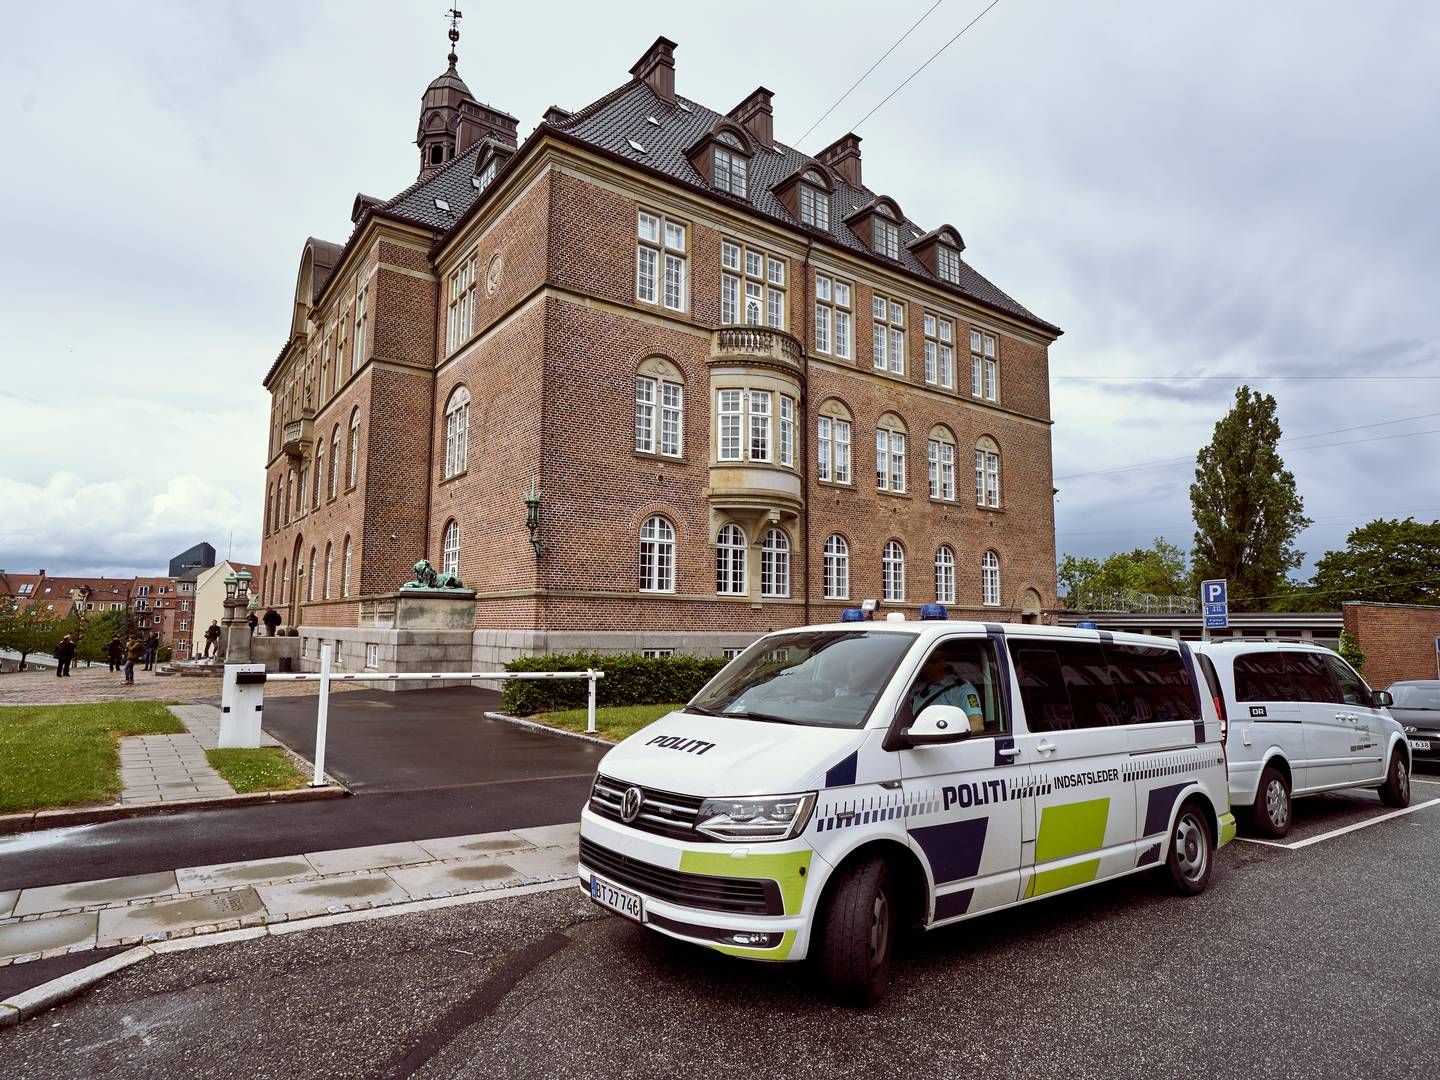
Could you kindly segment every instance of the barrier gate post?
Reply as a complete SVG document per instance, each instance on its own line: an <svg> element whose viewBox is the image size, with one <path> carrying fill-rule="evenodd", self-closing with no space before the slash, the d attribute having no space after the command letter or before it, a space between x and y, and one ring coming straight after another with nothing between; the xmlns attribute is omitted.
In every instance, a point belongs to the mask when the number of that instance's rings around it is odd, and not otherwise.
<svg viewBox="0 0 1440 1080"><path fill-rule="evenodd" d="M596 730L596 718L597 686L596 673L595 669L588 669L587 674L588 691L587 708L587 723L586 732L593 734Z"/></svg>
<svg viewBox="0 0 1440 1080"><path fill-rule="evenodd" d="M328 712L332 658L332 645L325 643L321 645L320 662L320 683L317 716L316 741L313 776L310 786L316 787L325 785L324 770L328 720Z"/></svg>

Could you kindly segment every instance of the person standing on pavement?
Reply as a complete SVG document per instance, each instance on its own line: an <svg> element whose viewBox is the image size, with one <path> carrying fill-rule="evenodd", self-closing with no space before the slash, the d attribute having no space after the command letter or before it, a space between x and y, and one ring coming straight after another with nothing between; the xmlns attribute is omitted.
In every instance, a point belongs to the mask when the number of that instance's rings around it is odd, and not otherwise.
<svg viewBox="0 0 1440 1080"><path fill-rule="evenodd" d="M273 607L267 609L263 617L263 621L267 628L268 636L275 636L277 630L283 620L279 613Z"/></svg>
<svg viewBox="0 0 1440 1080"><path fill-rule="evenodd" d="M57 677L68 677L70 673L70 665L76 653L76 645L71 636L67 633L56 646L54 651L54 655L57 661Z"/></svg>
<svg viewBox="0 0 1440 1080"><path fill-rule="evenodd" d="M128 642L126 648L126 659L123 667L125 683L133 685L135 664L143 658L143 642L138 638L131 638Z"/></svg>
<svg viewBox="0 0 1440 1080"><path fill-rule="evenodd" d="M152 670L157 658L160 641L158 633L153 632L145 642L144 655L144 670Z"/></svg>
<svg viewBox="0 0 1440 1080"><path fill-rule="evenodd" d="M121 670L123 660L124 648L119 636L115 634L106 647L106 653L110 672L117 672Z"/></svg>
<svg viewBox="0 0 1440 1080"><path fill-rule="evenodd" d="M221 631L217 620L212 620L211 625L206 629L204 634L205 644L203 658L209 658L213 650L218 648L218 642L221 635Z"/></svg>
<svg viewBox="0 0 1440 1080"><path fill-rule="evenodd" d="M253 637L257 629L259 622L258 618L254 611L250 611L247 617L246 622Z"/></svg>

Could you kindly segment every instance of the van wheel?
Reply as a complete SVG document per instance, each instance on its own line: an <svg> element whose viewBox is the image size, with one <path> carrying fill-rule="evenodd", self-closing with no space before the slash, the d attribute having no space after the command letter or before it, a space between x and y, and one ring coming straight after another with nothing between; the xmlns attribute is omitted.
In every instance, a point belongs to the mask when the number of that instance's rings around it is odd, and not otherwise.
<svg viewBox="0 0 1440 1080"><path fill-rule="evenodd" d="M834 886L825 913L821 959L825 981L837 998L845 1003L864 1008L877 1004L887 991L896 913L893 890L887 865L882 859L873 859L842 869Z"/></svg>
<svg viewBox="0 0 1440 1080"><path fill-rule="evenodd" d="M1211 874L1213 842L1208 821L1203 810L1197 802L1191 801L1183 805L1172 830L1169 853L1166 866L1172 888L1183 896L1201 893L1206 887Z"/></svg>
<svg viewBox="0 0 1440 1080"><path fill-rule="evenodd" d="M1273 766L1267 766L1262 772L1251 816L1253 826L1262 834L1279 839L1289 832L1292 822L1292 800L1290 786L1283 773Z"/></svg>
<svg viewBox="0 0 1440 1080"><path fill-rule="evenodd" d="M1384 805L1399 808L1407 807L1411 800L1411 794L1409 768L1403 754L1397 749L1392 752L1386 779L1377 791Z"/></svg>

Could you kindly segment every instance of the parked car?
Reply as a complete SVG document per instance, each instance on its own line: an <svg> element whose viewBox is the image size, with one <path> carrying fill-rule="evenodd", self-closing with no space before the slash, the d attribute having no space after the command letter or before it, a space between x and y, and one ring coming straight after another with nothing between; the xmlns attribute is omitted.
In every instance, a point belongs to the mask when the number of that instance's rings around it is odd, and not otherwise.
<svg viewBox="0 0 1440 1080"><path fill-rule="evenodd" d="M1410 750L1400 724L1386 712L1391 696L1385 691L1374 692L1337 653L1312 643L1243 639L1218 639L1199 646L1202 666L1211 680L1225 719L1230 801L1235 808L1248 808L1250 821L1258 832L1278 839L1292 828L1292 798L1346 788L1375 787L1386 805L1401 807L1410 804Z"/></svg>
<svg viewBox="0 0 1440 1080"><path fill-rule="evenodd" d="M1153 869L1182 895L1206 888L1216 848L1233 838L1218 717L1186 645L1167 639L1019 625L891 621L812 626L762 637L707 684L692 701L612 748L602 760L580 825L580 885L596 903L663 934L741 957L782 962L817 956L826 980L843 999L864 1006L879 1000L888 985L892 940L905 926L936 927L1115 877Z"/></svg>
<svg viewBox="0 0 1440 1080"><path fill-rule="evenodd" d="M1433 762L1440 761L1440 680L1409 680L1392 683L1387 689L1394 701L1389 709L1391 716L1401 724L1408 740L1411 753L1415 760Z"/></svg>

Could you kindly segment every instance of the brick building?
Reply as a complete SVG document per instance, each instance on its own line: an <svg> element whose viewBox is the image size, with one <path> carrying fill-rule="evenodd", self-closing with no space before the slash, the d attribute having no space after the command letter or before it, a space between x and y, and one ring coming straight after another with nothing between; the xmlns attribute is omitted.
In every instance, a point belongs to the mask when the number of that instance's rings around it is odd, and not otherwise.
<svg viewBox="0 0 1440 1080"><path fill-rule="evenodd" d="M417 182L390 200L357 194L345 244L309 239L302 249L288 339L263 380L271 396L260 587L262 601L304 627L353 628L426 557L477 590L477 643L525 651L605 640L628 647L708 650L773 628L830 620L867 597L910 615L939 598L956 618L1042 619L1056 604L1047 346L1061 333L973 270L957 228L913 223L895 198L863 185L859 137L847 134L812 158L775 140L772 93L761 86L723 114L677 94L673 42L658 38L620 86L576 113L552 107L521 145L515 118L476 100L451 63L422 96ZM528 532L526 495L538 492L538 529Z"/></svg>
<svg viewBox="0 0 1440 1080"><path fill-rule="evenodd" d="M1344 625L1366 657L1363 674L1373 688L1384 688L1394 681L1440 678L1440 606L1347 601L1342 604Z"/></svg>

